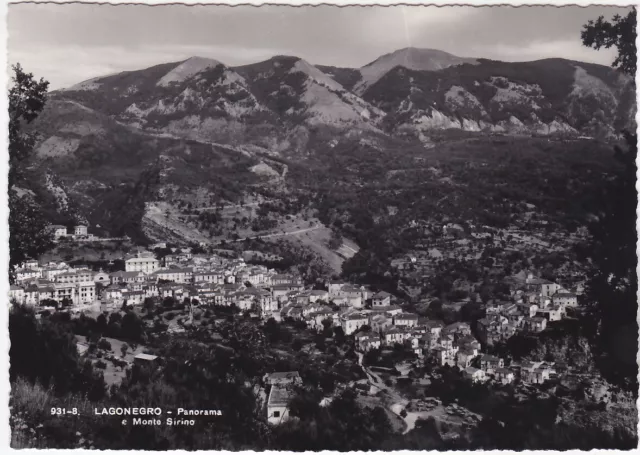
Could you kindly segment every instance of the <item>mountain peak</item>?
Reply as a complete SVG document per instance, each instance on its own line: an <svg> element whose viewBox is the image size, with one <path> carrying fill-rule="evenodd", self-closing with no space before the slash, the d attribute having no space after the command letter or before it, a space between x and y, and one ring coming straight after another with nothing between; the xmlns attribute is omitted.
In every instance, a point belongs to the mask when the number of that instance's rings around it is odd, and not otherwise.
<svg viewBox="0 0 640 455"><path fill-rule="evenodd" d="M466 63L477 64L475 59L459 57L441 50L423 48L407 47L384 55L361 68L362 79L355 88L358 93L362 93L368 87L374 83L390 70L398 66L404 67L408 69L420 71L437 71L451 66L460 65Z"/></svg>
<svg viewBox="0 0 640 455"><path fill-rule="evenodd" d="M222 64L222 63L214 59L193 56L182 62L162 77L157 84L159 86L167 86L171 83L176 82L181 82L188 79L201 72L211 68L214 68Z"/></svg>

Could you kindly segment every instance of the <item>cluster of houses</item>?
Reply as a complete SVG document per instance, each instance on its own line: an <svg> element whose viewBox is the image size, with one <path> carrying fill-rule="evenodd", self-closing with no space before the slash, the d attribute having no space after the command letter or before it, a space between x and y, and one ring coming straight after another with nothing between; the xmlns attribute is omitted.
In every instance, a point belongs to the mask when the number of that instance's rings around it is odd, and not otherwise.
<svg viewBox="0 0 640 455"><path fill-rule="evenodd" d="M94 237L93 235L88 233L88 229L86 225L79 224L75 226L70 231L66 226L60 225L52 225L50 228L54 238L57 241L63 239L85 240L89 240Z"/></svg>
<svg viewBox="0 0 640 455"><path fill-rule="evenodd" d="M87 304L99 301L107 306L138 305L143 303L146 298L162 298L171 297L181 301L185 298L194 299L203 304L228 305L234 304L243 310L255 310L266 316L277 310L277 300L273 298L292 291L305 289L297 278L280 274L265 267L248 265L241 259L228 259L213 255L193 255L189 251L167 256L161 269L161 263L152 252L139 253L125 260L125 270L109 273L78 267L74 268L64 263L50 263L43 265L34 260L25 262L16 272L16 279L10 290L10 300L35 306L44 301L53 300L60 302L66 299L73 305Z"/></svg>
<svg viewBox="0 0 640 455"><path fill-rule="evenodd" d="M73 268L64 263L58 263L52 262L41 266L38 261L29 260L16 270L15 283L10 286L9 295L10 301L35 306L47 301L54 301L60 303L66 302L70 305L92 304L97 298L96 283L102 281L108 281L108 275L100 272L94 272L84 268Z"/></svg>
<svg viewBox="0 0 640 455"><path fill-rule="evenodd" d="M512 302L496 302L486 308L486 316L478 321L478 335L482 342L490 346L498 342L503 341L522 331L538 333L545 330L548 323L561 320L566 316L568 308L576 308L578 304L577 294L569 292L556 283L535 277L529 273L525 280L514 287L512 291Z"/></svg>

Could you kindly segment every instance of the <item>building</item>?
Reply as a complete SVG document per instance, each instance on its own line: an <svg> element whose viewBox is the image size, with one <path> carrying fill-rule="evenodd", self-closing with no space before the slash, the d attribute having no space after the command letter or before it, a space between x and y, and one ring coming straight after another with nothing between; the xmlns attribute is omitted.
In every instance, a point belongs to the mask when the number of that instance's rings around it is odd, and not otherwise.
<svg viewBox="0 0 640 455"><path fill-rule="evenodd" d="M552 301L554 305L558 305L572 308L576 308L578 305L577 295L573 293L568 293L558 292L552 296Z"/></svg>
<svg viewBox="0 0 640 455"><path fill-rule="evenodd" d="M93 275L93 280L95 283L99 283L105 285L109 285L111 281L109 274L106 273L101 270L102 271L96 272Z"/></svg>
<svg viewBox="0 0 640 455"><path fill-rule="evenodd" d="M520 366L520 376L522 381L524 382L536 384L541 384L548 380L552 374L556 374L555 370L551 364L544 362L533 362L525 361Z"/></svg>
<svg viewBox="0 0 640 455"><path fill-rule="evenodd" d="M289 371L287 372L279 372L269 373L264 375L263 380L267 385L284 385L291 384L298 385L302 384L302 380L298 372L299 371Z"/></svg>
<svg viewBox="0 0 640 455"><path fill-rule="evenodd" d="M93 303L96 299L96 285L94 281L87 281L78 283L76 289L76 294L74 303L79 304Z"/></svg>
<svg viewBox="0 0 640 455"><path fill-rule="evenodd" d="M546 328L547 323L547 319L540 317L536 317L532 318L524 318L524 326L525 330L536 333L544 331Z"/></svg>
<svg viewBox="0 0 640 455"><path fill-rule="evenodd" d="M193 268L177 268L175 269L165 269L157 270L154 274L157 278L168 281L172 281L176 283L183 283L181 284L191 283L193 278Z"/></svg>
<svg viewBox="0 0 640 455"><path fill-rule="evenodd" d="M467 367L464 371L464 376L470 379L474 382L482 382L486 380L485 374L483 370L472 367Z"/></svg>
<svg viewBox="0 0 640 455"><path fill-rule="evenodd" d="M9 296L10 303L11 302L15 301L16 303L21 304L25 303L25 292L23 288L19 286L14 285L10 285Z"/></svg>
<svg viewBox="0 0 640 455"><path fill-rule="evenodd" d="M448 349L438 346L431 350L431 352L437 363L441 366L449 365L450 366L455 366L456 355L456 351L452 349Z"/></svg>
<svg viewBox="0 0 640 455"><path fill-rule="evenodd" d="M473 359L477 356L477 352L473 350L469 349L460 349L457 354L457 359L456 363L459 369L463 370L470 366Z"/></svg>
<svg viewBox="0 0 640 455"><path fill-rule="evenodd" d="M133 258L127 259L125 262L125 271L130 272L142 272L146 274L150 274L153 273L159 269L159 261L154 257L142 257L138 256Z"/></svg>
<svg viewBox="0 0 640 455"><path fill-rule="evenodd" d="M343 318L341 324L343 330L345 335L349 335L355 332L363 326L368 325L369 320L366 315L359 314L351 314Z"/></svg>
<svg viewBox="0 0 640 455"><path fill-rule="evenodd" d="M487 374L494 374L499 369L504 368L504 360L498 357L486 354L480 358L480 368Z"/></svg>
<svg viewBox="0 0 640 455"><path fill-rule="evenodd" d="M204 283L225 284L225 277L224 272L220 271L203 271L201 272L197 272L193 274L193 279L194 283Z"/></svg>
<svg viewBox="0 0 640 455"><path fill-rule="evenodd" d="M74 235L77 236L86 236L88 235L87 226L83 225L76 225L74 228Z"/></svg>
<svg viewBox="0 0 640 455"><path fill-rule="evenodd" d="M157 356L148 354L140 353L141 354L137 354L134 358L134 364L141 366L151 367L155 367L156 366L158 361L158 357Z"/></svg>
<svg viewBox="0 0 640 455"><path fill-rule="evenodd" d="M383 291L376 293L372 298L372 306L375 307L389 306L391 302L391 295L384 291Z"/></svg>
<svg viewBox="0 0 640 455"><path fill-rule="evenodd" d="M276 425L283 423L289 419L289 411L288 404L292 397L292 392L285 386L274 385L271 388L268 399L267 408L267 419L269 424Z"/></svg>
<svg viewBox="0 0 640 455"><path fill-rule="evenodd" d="M393 315L393 319L394 325L398 326L407 327L416 327L418 323L419 318L417 314L407 313L401 313L394 316Z"/></svg>
<svg viewBox="0 0 640 455"><path fill-rule="evenodd" d="M67 228L66 226L58 225L54 225L52 226L51 227L51 231L54 237L54 239L58 240L59 239L67 236Z"/></svg>
<svg viewBox="0 0 640 455"><path fill-rule="evenodd" d="M16 282L23 282L42 277L41 276L41 271L30 269L20 269L16 271L15 276Z"/></svg>
<svg viewBox="0 0 640 455"><path fill-rule="evenodd" d="M54 280L56 283L69 284L73 284L90 282L94 282L94 273L87 269L80 269L78 270L71 270L55 275Z"/></svg>
<svg viewBox="0 0 640 455"><path fill-rule="evenodd" d="M514 373L510 370L506 368L498 368L495 372L495 380L502 383L503 384L509 384L513 382L515 377Z"/></svg>
<svg viewBox="0 0 640 455"><path fill-rule="evenodd" d="M357 345L358 350L362 352L366 352L372 349L379 349L381 346L381 342L380 338L378 334L369 332L369 333L362 332L355 335L355 338Z"/></svg>

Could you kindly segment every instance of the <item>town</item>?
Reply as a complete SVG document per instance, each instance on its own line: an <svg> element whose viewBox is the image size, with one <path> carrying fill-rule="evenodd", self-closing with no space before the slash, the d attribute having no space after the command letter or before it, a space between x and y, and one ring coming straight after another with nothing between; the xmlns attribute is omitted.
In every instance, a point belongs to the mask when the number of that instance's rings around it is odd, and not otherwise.
<svg viewBox="0 0 640 455"><path fill-rule="evenodd" d="M510 299L489 301L475 326L461 321L446 324L441 320L424 317L410 311L412 305L395 295L363 285L337 280L328 280L324 286L305 284L300 277L246 262L240 257L226 257L213 253L193 253L191 248L174 247L159 258L155 252L168 248L166 244L158 244L153 251L140 249L123 259L125 269L109 273L80 266L73 267L63 262L40 263L36 260L28 260L17 269L15 283L10 290L10 301L34 307L38 313L67 312L76 317L82 314L97 315L145 306L150 302L161 303L165 299L186 303L185 317L168 321L167 333L180 333L193 323L194 308L228 308L247 314L257 325L269 322L295 321L308 330L320 333L328 328L339 329L351 340L362 367L376 383L374 368L368 369L363 359L369 354L387 349L401 350L413 361L409 368L419 368L428 365L454 368L473 383L511 384L515 382L530 385L543 384L569 372L568 367L541 360L505 363L505 359L489 353L492 347L520 333L531 335L539 334L579 309L578 294L530 273L521 273L510 281ZM266 408L268 421L276 425L288 419L287 402L292 393L291 388L301 383L300 376L295 372L274 372L264 381L269 390ZM134 360L141 364L155 364L156 356L138 352ZM80 343L77 349L86 351L87 347Z"/></svg>

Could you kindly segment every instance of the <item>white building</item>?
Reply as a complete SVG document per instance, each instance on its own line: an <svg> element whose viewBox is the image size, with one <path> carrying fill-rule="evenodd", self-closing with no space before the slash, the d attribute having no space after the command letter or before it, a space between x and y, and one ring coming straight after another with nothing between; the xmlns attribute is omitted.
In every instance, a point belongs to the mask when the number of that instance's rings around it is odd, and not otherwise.
<svg viewBox="0 0 640 455"><path fill-rule="evenodd" d="M355 332L363 326L368 324L368 317L364 315L358 314L351 314L343 318L341 325L345 335L349 335Z"/></svg>
<svg viewBox="0 0 640 455"><path fill-rule="evenodd" d="M59 239L67 236L67 229L65 226L59 225L54 225L52 226L51 227L51 231L54 237L54 239L58 240Z"/></svg>
<svg viewBox="0 0 640 455"><path fill-rule="evenodd" d="M23 288L19 286L13 285L10 286L9 296L10 302L15 301L19 304L21 304L25 303L25 292Z"/></svg>
<svg viewBox="0 0 640 455"><path fill-rule="evenodd" d="M85 236L88 234L87 227L88 226L82 225L78 225L74 227L74 235L77 236Z"/></svg>
<svg viewBox="0 0 640 455"><path fill-rule="evenodd" d="M125 271L130 272L142 272L146 274L150 274L157 271L159 268L159 261L154 257L136 257L125 260Z"/></svg>

